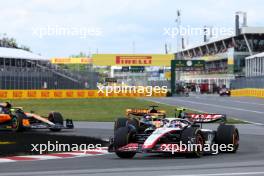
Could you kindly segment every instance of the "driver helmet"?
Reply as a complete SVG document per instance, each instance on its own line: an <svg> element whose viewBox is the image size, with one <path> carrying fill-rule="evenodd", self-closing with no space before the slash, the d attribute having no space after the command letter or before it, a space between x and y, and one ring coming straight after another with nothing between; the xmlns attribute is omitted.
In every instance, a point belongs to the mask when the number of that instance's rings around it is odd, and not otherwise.
<svg viewBox="0 0 264 176"><path fill-rule="evenodd" d="M145 118L147 120L151 120L151 116L150 115L146 115Z"/></svg>
<svg viewBox="0 0 264 176"><path fill-rule="evenodd" d="M149 123L151 120L151 116L149 115L144 115L142 119L140 120L144 123Z"/></svg>
<svg viewBox="0 0 264 176"><path fill-rule="evenodd" d="M0 103L1 110L0 108L1 113L8 114L10 113L10 110L12 106L9 102L3 102L5 103Z"/></svg>
<svg viewBox="0 0 264 176"><path fill-rule="evenodd" d="M170 124L170 126L174 128L178 127L182 127L182 125L180 121L176 121Z"/></svg>

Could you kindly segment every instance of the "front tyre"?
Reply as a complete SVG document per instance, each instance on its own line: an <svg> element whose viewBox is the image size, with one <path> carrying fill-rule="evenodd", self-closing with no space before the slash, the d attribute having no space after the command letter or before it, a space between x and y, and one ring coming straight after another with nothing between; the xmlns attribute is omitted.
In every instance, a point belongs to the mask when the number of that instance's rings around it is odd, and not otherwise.
<svg viewBox="0 0 264 176"><path fill-rule="evenodd" d="M63 119L62 115L58 112L53 112L49 114L48 119L50 121L56 125L56 124L59 125L63 125ZM61 131L61 128L50 128L50 131L52 131L56 132Z"/></svg>
<svg viewBox="0 0 264 176"><path fill-rule="evenodd" d="M116 154L119 158L128 159L132 158L137 154L134 152L115 152Z"/></svg>
<svg viewBox="0 0 264 176"><path fill-rule="evenodd" d="M117 118L115 121L114 126L114 131L115 131L120 128L123 127L125 127L127 124L128 118L123 117L119 117L121 118Z"/></svg>
<svg viewBox="0 0 264 176"><path fill-rule="evenodd" d="M132 135L133 135L129 128L127 127L121 127L116 130L114 138L114 144L113 142L114 147L116 150L116 155L120 158L133 158L135 156L136 152L131 152L117 151L119 148L125 146L130 143Z"/></svg>

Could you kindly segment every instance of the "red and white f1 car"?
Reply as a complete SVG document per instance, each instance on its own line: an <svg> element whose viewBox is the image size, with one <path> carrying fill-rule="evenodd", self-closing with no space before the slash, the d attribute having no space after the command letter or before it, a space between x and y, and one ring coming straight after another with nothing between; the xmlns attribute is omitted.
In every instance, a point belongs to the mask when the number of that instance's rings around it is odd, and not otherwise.
<svg viewBox="0 0 264 176"><path fill-rule="evenodd" d="M217 144L217 152L236 152L239 146L239 133L237 128L233 125L226 125L226 115L218 114L191 114L186 113L182 118L163 118L155 121L149 120L150 124L145 120L137 123L136 120L129 120L121 126L115 127L114 137L110 141L109 152L115 152L118 157L123 158L133 158L136 153L183 153L187 156L201 157L204 154L215 154L215 147ZM217 130L206 129L202 128L202 123L210 123L220 121ZM117 120L125 120L120 118Z"/></svg>

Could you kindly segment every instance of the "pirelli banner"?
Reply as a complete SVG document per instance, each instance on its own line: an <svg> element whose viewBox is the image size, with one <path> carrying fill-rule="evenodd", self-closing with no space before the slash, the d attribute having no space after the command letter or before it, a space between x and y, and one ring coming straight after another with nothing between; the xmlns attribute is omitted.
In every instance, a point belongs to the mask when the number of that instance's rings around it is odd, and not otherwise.
<svg viewBox="0 0 264 176"><path fill-rule="evenodd" d="M141 93L108 93L110 94L103 93L97 90L0 90L0 99L52 99L70 99L79 98L77 99L86 98L117 98L132 97L130 98L137 97L147 97L149 96L147 92ZM164 93L155 93L153 92L151 96L158 97L163 97L167 95Z"/></svg>
<svg viewBox="0 0 264 176"><path fill-rule="evenodd" d="M174 55L172 54L96 54L92 56L93 62L94 65L99 66L170 66L170 62L174 59Z"/></svg>

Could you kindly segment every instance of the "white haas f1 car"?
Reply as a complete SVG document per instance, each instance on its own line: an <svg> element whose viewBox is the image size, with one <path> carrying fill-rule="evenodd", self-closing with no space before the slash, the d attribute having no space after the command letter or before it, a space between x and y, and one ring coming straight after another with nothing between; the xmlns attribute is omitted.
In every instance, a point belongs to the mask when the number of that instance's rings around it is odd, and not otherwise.
<svg viewBox="0 0 264 176"><path fill-rule="evenodd" d="M228 152L235 153L239 146L239 133L237 128L233 125L226 125L226 115L218 114L191 114L186 113L182 118L164 118L152 120L150 118L140 121L133 119L126 119L126 123L118 123L116 120L116 124L123 124L118 126L115 125L114 137L110 139L109 152L115 152L118 157L123 158L133 158L136 153L182 153L187 156L196 157L200 157L204 154L216 154L212 148L212 146L229 146L226 150L222 151L217 148L217 152ZM203 123L209 123L216 122L220 122L217 130L205 129L201 128ZM124 122L125 118L123 119L119 118L118 121L121 120Z"/></svg>

